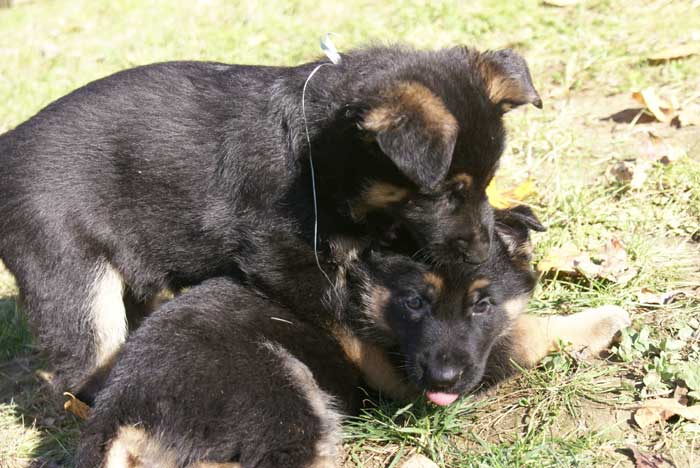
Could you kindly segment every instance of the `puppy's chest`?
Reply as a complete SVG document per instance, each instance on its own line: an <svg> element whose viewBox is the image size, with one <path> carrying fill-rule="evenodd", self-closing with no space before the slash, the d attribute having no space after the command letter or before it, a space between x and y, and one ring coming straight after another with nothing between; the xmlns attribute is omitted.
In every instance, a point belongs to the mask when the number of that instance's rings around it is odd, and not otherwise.
<svg viewBox="0 0 700 468"><path fill-rule="evenodd" d="M359 337L350 330L341 326L334 328L333 333L345 355L348 361L353 364L369 387L394 399L401 400L408 400L419 392L404 376L399 370L398 363L392 361L387 349Z"/></svg>

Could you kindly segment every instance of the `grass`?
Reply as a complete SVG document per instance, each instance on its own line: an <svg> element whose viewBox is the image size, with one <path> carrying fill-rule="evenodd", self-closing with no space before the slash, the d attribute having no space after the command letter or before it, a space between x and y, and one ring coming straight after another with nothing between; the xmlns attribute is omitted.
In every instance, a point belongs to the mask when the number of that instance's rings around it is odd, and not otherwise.
<svg viewBox="0 0 700 468"><path fill-rule="evenodd" d="M536 236L535 260L542 259L554 248L571 242L583 251L594 251L612 238L621 239L638 274L626 283L558 277L543 277L529 309L534 313L571 312L603 304L617 304L629 309L635 322L607 359L584 363L564 353L551 356L540 368L528 372L485 395L469 397L445 409L435 409L419 401L410 406L378 401L346 426L346 466L397 467L410 453L421 452L445 467L633 466L627 446L666 456L678 466L697 466L700 459L700 426L681 420L642 431L630 422L633 407L650 395L671 391L677 385L687 386L692 396L700 382L700 299L697 294L700 281L700 128L676 128L660 123L639 124L617 123L604 118L635 105L630 91L651 86L682 101L700 101L700 55L655 65L646 59L654 51L698 39L698 1L631 0L627 2L590 0L565 8L549 7L536 0L466 2L444 1L339 2L186 0L40 1L16 0L14 7L0 11L0 132L12 128L58 97L87 82L129 66L174 59L200 59L242 63L293 64L319 56L317 38L327 30L338 33L334 40L341 51L368 42L408 42L420 47L438 47L464 43L484 48L515 47L527 57L535 83L545 101L545 110L519 109L507 116L510 138L498 178L505 187L533 179L538 191L528 199L550 230ZM16 467L53 462L69 466L80 423L61 411L60 405L42 385L42 366L14 300L17 290L9 273L0 266L0 466ZM668 165L652 164L644 184L636 189L612 179L607 170L617 161L642 160L650 131L685 154ZM690 291L674 303L654 306L641 305L637 295L643 287L658 293L683 288Z"/></svg>

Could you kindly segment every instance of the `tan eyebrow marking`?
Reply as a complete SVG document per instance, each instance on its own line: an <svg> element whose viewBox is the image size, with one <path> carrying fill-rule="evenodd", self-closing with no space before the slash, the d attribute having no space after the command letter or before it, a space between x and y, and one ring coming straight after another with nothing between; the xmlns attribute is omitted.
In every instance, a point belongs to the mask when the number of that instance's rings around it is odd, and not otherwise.
<svg viewBox="0 0 700 468"><path fill-rule="evenodd" d="M438 294L440 294L444 288L444 282L442 278L434 273L429 272L424 275L424 280L429 284L433 286Z"/></svg>
<svg viewBox="0 0 700 468"><path fill-rule="evenodd" d="M366 188L357 199L351 202L350 208L353 219L358 220L363 220L369 212L375 209L381 209L393 203L399 202L409 197L410 193L408 189L384 182L375 182Z"/></svg>
<svg viewBox="0 0 700 468"><path fill-rule="evenodd" d="M484 278L479 278L475 280L469 285L468 292L469 296L470 295L476 291L478 289L484 288L490 285L491 283L490 279Z"/></svg>

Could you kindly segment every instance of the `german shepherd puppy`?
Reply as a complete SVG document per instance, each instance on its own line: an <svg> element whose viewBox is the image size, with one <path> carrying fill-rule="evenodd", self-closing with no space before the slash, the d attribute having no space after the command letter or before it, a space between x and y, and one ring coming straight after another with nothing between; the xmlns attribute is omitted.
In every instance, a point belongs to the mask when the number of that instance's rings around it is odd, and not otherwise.
<svg viewBox="0 0 700 468"><path fill-rule="evenodd" d="M50 104L37 115L0 137L0 256L17 279L28 318L56 370L57 385L74 389L91 370L108 361L124 341L128 330L123 296L135 303L146 302L165 287L175 289L217 276L244 277L254 274L264 278L263 269L247 260L253 252L268 249L269 233L309 246L314 238L311 154L315 165L320 245L334 236L395 231L394 224L410 234L438 263L460 261L479 263L488 255L493 219L484 191L495 170L504 145L503 113L512 107L528 103L542 107L524 59L511 50L482 53L462 47L426 52L396 46L360 49L343 56L341 64L323 66L308 83L302 114L302 90L319 61L294 67L244 66L202 62L161 63L127 70L89 84Z"/></svg>
<svg viewBox="0 0 700 468"><path fill-rule="evenodd" d="M332 289L314 266L298 271L296 310L282 307L263 296L228 279L211 279L193 288L159 309L129 338L95 404L92 415L84 427L76 461L78 468L123 466L138 467L332 467L338 465L341 415L352 413L358 406L357 387L362 379L374 388L396 398L412 397L422 391L434 403L446 406L481 382L485 369L506 362L507 356L492 356L495 350L529 360L521 351L540 348L529 341L542 339L544 334L517 325L535 281L528 264L527 236L528 210L516 210L498 229L490 259L472 276L457 284L407 257L371 251L342 250L344 261L328 266L335 280ZM601 319L611 319L600 315L589 323L588 332L602 337ZM322 288L328 290L324 306L319 302ZM327 307L339 307L334 315L327 312ZM584 330L568 331L583 336Z"/></svg>

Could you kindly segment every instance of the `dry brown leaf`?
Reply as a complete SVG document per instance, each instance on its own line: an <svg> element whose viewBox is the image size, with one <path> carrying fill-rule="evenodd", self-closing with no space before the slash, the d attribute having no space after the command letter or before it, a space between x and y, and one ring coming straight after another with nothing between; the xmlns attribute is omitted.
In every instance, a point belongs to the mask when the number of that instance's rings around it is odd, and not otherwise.
<svg viewBox="0 0 700 468"><path fill-rule="evenodd" d="M74 395L68 392L64 392L63 395L69 398L64 404L64 410L69 412L73 414L79 418L84 420L88 418L90 411L90 407L86 404L80 400Z"/></svg>
<svg viewBox="0 0 700 468"><path fill-rule="evenodd" d="M637 273L637 269L629 265L626 251L622 242L618 239L612 238L605 246L602 252L594 257L601 259L599 276L620 284L626 283L634 277Z"/></svg>
<svg viewBox="0 0 700 468"><path fill-rule="evenodd" d="M617 182L625 184L630 182L633 178L635 171L635 167L634 162L630 161L617 161L610 167L608 171L610 174Z"/></svg>
<svg viewBox="0 0 700 468"><path fill-rule="evenodd" d="M550 250L545 257L538 263L537 268L539 272L557 272L572 276L578 276L582 274L586 276L597 273L598 266L592 263L590 256L582 252L574 244L569 242L559 247Z"/></svg>
<svg viewBox="0 0 700 468"><path fill-rule="evenodd" d="M658 398L644 401L634 414L634 420L640 428L644 429L658 422L664 422L677 414L688 421L696 422L700 422L700 405L689 406L685 406L674 398Z"/></svg>
<svg viewBox="0 0 700 468"><path fill-rule="evenodd" d="M700 43L692 43L679 45L654 52L648 56L647 60L653 64L662 63L668 61L688 57L693 55L700 54Z"/></svg>
<svg viewBox="0 0 700 468"><path fill-rule="evenodd" d="M656 293L652 290L648 288L642 288L637 296L639 304L654 305L664 305L672 303L678 298L687 294L685 290L675 290L662 293Z"/></svg>
<svg viewBox="0 0 700 468"><path fill-rule="evenodd" d="M647 180L649 169L651 169L652 164L648 161L643 160L641 161L617 161L608 169L608 173L618 182L624 184L629 184L632 189L639 189L643 187L646 180Z"/></svg>
<svg viewBox="0 0 700 468"><path fill-rule="evenodd" d="M552 249L537 265L537 271L544 273L562 273L567 276L581 276L591 279L604 279L621 284L628 283L637 273L637 269L629 265L624 245L617 239L611 239L600 251L594 254L583 252L570 242L560 247Z"/></svg>
<svg viewBox="0 0 700 468"><path fill-rule="evenodd" d="M400 465L399 468L438 468L437 464L425 456L420 454L413 454Z"/></svg>
<svg viewBox="0 0 700 468"><path fill-rule="evenodd" d="M650 87L640 91L633 92L632 97L641 104L660 122L669 122L676 116L676 111L679 107L678 103L670 100L663 99L657 95L653 88Z"/></svg>
<svg viewBox="0 0 700 468"><path fill-rule="evenodd" d="M496 208L503 209L511 207L518 204L532 195L536 192L535 182L529 179L512 189L505 189L501 187L498 181L494 178L486 189L486 193L489 200L490 204Z"/></svg>
<svg viewBox="0 0 700 468"><path fill-rule="evenodd" d="M650 454L642 452L634 446L628 446L633 456L635 464L635 468L662 468L666 466L671 466L666 459L661 456L657 454Z"/></svg>

